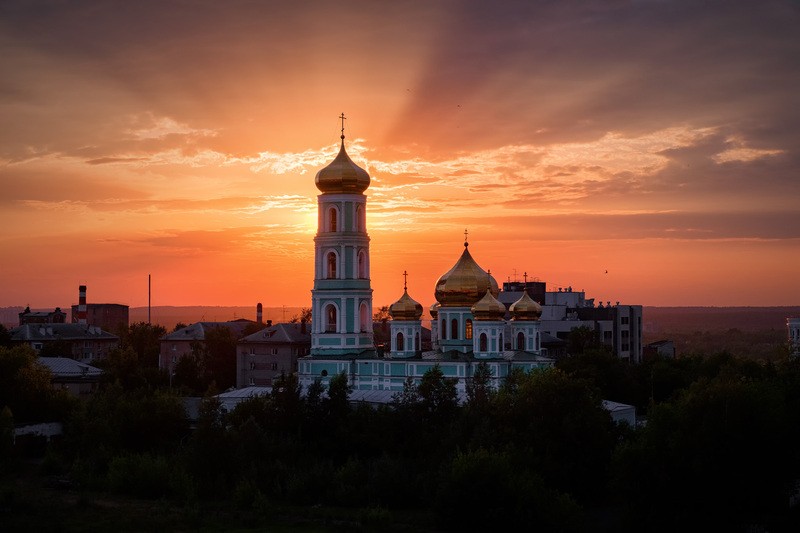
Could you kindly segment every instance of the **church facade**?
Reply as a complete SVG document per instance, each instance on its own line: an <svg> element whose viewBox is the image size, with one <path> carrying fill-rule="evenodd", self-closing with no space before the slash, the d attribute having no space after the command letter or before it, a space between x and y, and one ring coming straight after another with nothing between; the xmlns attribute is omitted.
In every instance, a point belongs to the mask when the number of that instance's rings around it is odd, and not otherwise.
<svg viewBox="0 0 800 533"><path fill-rule="evenodd" d="M543 308L525 292L509 307L510 319L506 319L506 306L497 300L499 289L496 280L472 258L466 238L463 252L451 269L440 277L435 286L435 303L430 307L432 350L422 352L421 346L423 306L410 297L405 286L402 296L390 307L390 346L387 354L379 356L374 343L372 318L373 310L370 274L369 238L366 225L367 198L364 194L370 183L369 174L353 162L346 153L343 130L340 151L334 160L316 174L315 183L321 193L318 197L318 230L314 239L315 253L314 283L312 293L312 338L310 355L298 360L299 380L304 387L318 380L325 383L332 377L344 371L356 390L401 390L408 377L418 380L437 364L445 376L458 379L457 388L462 391L480 363L486 362L496 382L505 377L516 367L524 371L553 366L554 361L541 355L540 319Z"/></svg>

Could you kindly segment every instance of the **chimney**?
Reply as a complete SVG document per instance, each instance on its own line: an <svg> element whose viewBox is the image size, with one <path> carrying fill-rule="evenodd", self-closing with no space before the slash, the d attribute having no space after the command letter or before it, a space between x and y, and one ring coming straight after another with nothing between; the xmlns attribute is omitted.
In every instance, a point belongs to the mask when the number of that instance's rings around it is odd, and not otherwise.
<svg viewBox="0 0 800 533"><path fill-rule="evenodd" d="M86 294L86 285L79 285L79 294L78 317L78 323L86 325L87 321L87 317Z"/></svg>
<svg viewBox="0 0 800 533"><path fill-rule="evenodd" d="M263 308L261 303L258 303L257 305L256 320L258 324L262 324L263 322Z"/></svg>

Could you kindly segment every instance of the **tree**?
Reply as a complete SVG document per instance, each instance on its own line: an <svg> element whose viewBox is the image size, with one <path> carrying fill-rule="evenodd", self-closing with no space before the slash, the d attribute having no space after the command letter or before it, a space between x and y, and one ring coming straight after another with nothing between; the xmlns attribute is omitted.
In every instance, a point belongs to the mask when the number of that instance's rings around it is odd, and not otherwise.
<svg viewBox="0 0 800 533"><path fill-rule="evenodd" d="M331 378L328 387L328 410L331 416L336 419L341 418L346 415L350 409L349 402L349 395L352 391L354 387L350 383L347 373L343 371Z"/></svg>
<svg viewBox="0 0 800 533"><path fill-rule="evenodd" d="M604 348L600 341L598 332L586 326L581 326L570 331L567 339L568 345L567 350L568 354L573 356L582 354L589 349L600 349Z"/></svg>
<svg viewBox="0 0 800 533"><path fill-rule="evenodd" d="M10 331L2 324L0 324L0 347L10 348L12 344L11 339L12 339Z"/></svg>
<svg viewBox="0 0 800 533"><path fill-rule="evenodd" d="M131 347L138 357L139 365L157 367L160 350L160 339L167 333L165 328L159 325L155 325L144 322L137 322L128 327L126 335L122 338L120 343L122 347Z"/></svg>
<svg viewBox="0 0 800 533"><path fill-rule="evenodd" d="M52 377L48 369L37 362L37 357L33 349L24 344L10 348L0 347L0 411L6 406L10 409L16 423L63 420L71 407L73 401L65 390L54 388L51 383Z"/></svg>
<svg viewBox="0 0 800 533"><path fill-rule="evenodd" d="M421 379L418 390L422 408L428 415L439 418L445 418L454 413L458 405L458 401L456 389L457 380L454 378L449 378L445 377L439 365L437 364L424 373Z"/></svg>
<svg viewBox="0 0 800 533"><path fill-rule="evenodd" d="M481 361L475 368L474 373L472 378L467 380L466 387L468 405L473 409L482 410L488 406L491 398L495 392L492 383L492 373L485 361Z"/></svg>
<svg viewBox="0 0 800 533"><path fill-rule="evenodd" d="M290 320L291 323L296 323L298 322L310 324L312 321L312 309L304 307L301 311L300 315L294 315Z"/></svg>

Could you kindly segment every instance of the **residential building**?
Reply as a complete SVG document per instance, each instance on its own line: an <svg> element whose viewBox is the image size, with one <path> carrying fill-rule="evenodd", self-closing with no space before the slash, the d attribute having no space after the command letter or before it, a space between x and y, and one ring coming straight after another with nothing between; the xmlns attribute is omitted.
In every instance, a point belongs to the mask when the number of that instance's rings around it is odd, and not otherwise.
<svg viewBox="0 0 800 533"><path fill-rule="evenodd" d="M64 357L39 357L36 362L50 370L52 377L51 382L56 386L69 391L73 396L80 397L86 396L97 390L103 371L99 368Z"/></svg>
<svg viewBox="0 0 800 533"><path fill-rule="evenodd" d="M160 339L159 368L166 369L171 373L181 357L192 354L193 347L196 343L203 344L209 331L215 328L224 328L229 330L234 338L238 340L245 336L246 329L256 323L246 319L238 319L233 321L219 322L198 322L167 334Z"/></svg>
<svg viewBox="0 0 800 533"><path fill-rule="evenodd" d="M19 324L20 326L28 324L62 324L66 322L66 314L57 306L54 311L31 311L30 307L26 307L23 312L19 313Z"/></svg>
<svg viewBox="0 0 800 533"><path fill-rule="evenodd" d="M271 386L275 380L282 375L293 374L297 372L297 358L309 355L311 344L310 327L304 322L273 324L269 320L263 329L240 339L237 345L237 387L260 386Z"/></svg>
<svg viewBox="0 0 800 533"><path fill-rule="evenodd" d="M70 358L83 362L99 361L105 358L109 352L117 347L119 343L119 337L105 331L98 327L84 324L25 324L10 330L12 342L18 344L26 344L30 346L38 353L48 344L58 343L65 352L57 355Z"/></svg>

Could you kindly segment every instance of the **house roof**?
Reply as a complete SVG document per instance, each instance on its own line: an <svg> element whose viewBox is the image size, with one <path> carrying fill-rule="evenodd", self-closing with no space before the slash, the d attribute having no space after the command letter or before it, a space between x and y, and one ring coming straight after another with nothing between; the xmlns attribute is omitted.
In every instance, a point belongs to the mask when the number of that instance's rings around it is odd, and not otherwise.
<svg viewBox="0 0 800 533"><path fill-rule="evenodd" d="M36 361L49 369L54 379L77 378L87 379L92 378L98 378L103 372L102 370L93 366L82 363L69 358L61 357L40 357Z"/></svg>
<svg viewBox="0 0 800 533"><path fill-rule="evenodd" d="M310 344L311 338L310 329L310 325L306 324L306 332L302 333L302 324L298 323L276 323L239 340L240 343L280 344L294 343Z"/></svg>
<svg viewBox="0 0 800 533"><path fill-rule="evenodd" d="M253 324L253 322L245 319L239 319L234 321L218 322L198 322L167 334L161 338L161 340L172 341L198 341L205 340L206 332L214 328L221 327L230 330L237 339L242 337L245 329L248 325Z"/></svg>
<svg viewBox="0 0 800 533"><path fill-rule="evenodd" d="M74 340L118 340L119 337L103 330L96 326L81 324L49 324L27 324L13 328L10 332L13 341L21 341L28 342L35 341Z"/></svg>

